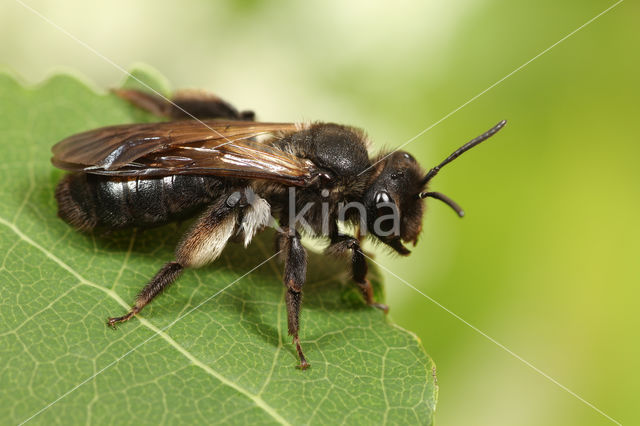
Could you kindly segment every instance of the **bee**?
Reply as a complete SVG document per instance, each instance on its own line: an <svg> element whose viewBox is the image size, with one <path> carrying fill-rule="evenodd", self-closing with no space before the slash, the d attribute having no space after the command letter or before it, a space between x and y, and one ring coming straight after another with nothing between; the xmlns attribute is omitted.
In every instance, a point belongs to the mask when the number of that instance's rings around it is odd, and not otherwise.
<svg viewBox="0 0 640 426"><path fill-rule="evenodd" d="M306 277L306 252L301 242L301 233L329 240L328 254L351 256L351 275L368 305L388 312L388 307L375 301L367 274L368 266L360 243L367 236L405 257L410 252L405 243L416 243L421 230L426 198L430 197L448 204L461 218L465 213L454 201L441 193L428 191L429 182L444 166L497 132L506 124L505 120L464 145L426 173L410 153L402 151L383 152L370 157L366 137L362 130L349 126L320 122L308 124L256 122L252 111L240 112L219 97L197 92L177 94L172 101L142 91L118 90L116 94L137 106L170 120L163 122L109 126L70 136L53 146L52 164L68 172L57 185L55 194L61 218L79 231L109 230L152 227L197 216L193 225L177 246L174 259L163 266L141 291L128 314L107 319L109 326L130 320L188 268L200 268L215 261L229 241L241 240L247 246L256 233L277 222L276 245L284 261L288 331L296 348L302 370L308 367L299 338L302 293ZM346 228L355 230L352 235L342 232Z"/></svg>

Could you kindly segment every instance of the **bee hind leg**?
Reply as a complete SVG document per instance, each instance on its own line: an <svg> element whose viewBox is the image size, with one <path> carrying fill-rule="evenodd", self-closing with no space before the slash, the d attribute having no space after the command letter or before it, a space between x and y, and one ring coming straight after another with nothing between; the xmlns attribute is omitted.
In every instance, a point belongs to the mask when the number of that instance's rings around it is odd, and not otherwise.
<svg viewBox="0 0 640 426"><path fill-rule="evenodd" d="M129 89L115 89L111 92L128 101L134 105L155 115L172 119L187 119L191 118L202 119L209 119L218 118L236 120L254 120L255 114L251 111L240 111L224 100L210 93L203 91L177 91L171 101L155 93Z"/></svg>
<svg viewBox="0 0 640 426"><path fill-rule="evenodd" d="M212 262L220 255L236 226L237 208L242 197L238 192L220 197L212 204L189 232L176 249L176 260L165 264L141 291L137 297L134 305L125 316L109 318L107 324L112 327L119 323L127 321L140 312L148 303L176 280L185 268L197 268Z"/></svg>
<svg viewBox="0 0 640 426"><path fill-rule="evenodd" d="M108 325L114 327L116 323L126 322L142 310L142 308L178 278L184 269L183 266L176 262L169 262L162 267L161 269L145 287L141 291L137 297L134 305L126 315L119 317L113 317L108 319Z"/></svg>

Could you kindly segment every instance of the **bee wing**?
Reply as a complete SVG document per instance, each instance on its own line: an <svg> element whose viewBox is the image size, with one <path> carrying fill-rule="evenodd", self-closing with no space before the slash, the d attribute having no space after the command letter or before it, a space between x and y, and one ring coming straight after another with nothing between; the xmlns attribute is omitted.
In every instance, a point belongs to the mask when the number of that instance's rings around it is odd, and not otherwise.
<svg viewBox="0 0 640 426"><path fill-rule="evenodd" d="M206 120L204 125L197 121L182 121L123 125L106 127L74 135L56 144L52 149L54 155L52 161L55 166L65 170L116 176L164 176L178 174L200 174L244 178L255 178L272 180L288 184L305 186L315 175L315 168L312 162L302 159L267 142L258 142L255 138L261 135L270 135L297 130L294 123L265 123L241 121L222 121Z"/></svg>

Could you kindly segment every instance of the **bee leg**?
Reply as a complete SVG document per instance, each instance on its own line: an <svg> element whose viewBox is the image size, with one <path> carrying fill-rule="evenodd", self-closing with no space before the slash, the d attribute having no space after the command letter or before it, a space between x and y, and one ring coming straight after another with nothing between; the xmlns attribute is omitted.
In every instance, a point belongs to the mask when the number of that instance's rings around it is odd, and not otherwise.
<svg viewBox="0 0 640 426"><path fill-rule="evenodd" d="M370 282L366 276L368 271L366 259L356 239L352 249L353 254L352 257L352 272L354 281L357 283L362 293L365 300L368 305L382 310L386 315L390 308L385 304L375 302L373 296L373 289Z"/></svg>
<svg viewBox="0 0 640 426"><path fill-rule="evenodd" d="M361 248L358 240L349 236L340 234L332 238L332 244L325 250L330 254L341 254L351 249L352 255L352 277L362 292L365 302L370 306L380 309L386 314L389 310L387 305L375 302L373 295L373 289L370 282L367 278L368 268L365 256Z"/></svg>
<svg viewBox="0 0 640 426"><path fill-rule="evenodd" d="M147 304L157 295L176 280L180 275L184 268L179 262L169 262L163 266L160 270L146 286L141 291L137 297L134 305L130 311L125 315L120 317L113 317L108 319L108 325L113 327L118 323L124 322L130 319L142 310L143 307Z"/></svg>
<svg viewBox="0 0 640 426"><path fill-rule="evenodd" d="M287 288L286 300L288 319L288 334L292 336L300 361L300 368L303 370L310 366L304 355L300 343L299 334L299 316L301 308L302 296L302 288L306 278L306 271L307 261L306 252L301 243L299 233L287 227L283 227L283 231L279 236L279 245L284 255L285 262L284 271L284 283Z"/></svg>
<svg viewBox="0 0 640 426"><path fill-rule="evenodd" d="M142 310L149 302L177 279L185 268L193 267L197 268L212 262L219 256L233 232L236 225L237 214L236 209L242 198L240 192L233 192L231 195L220 197L211 205L179 245L176 251L176 261L165 264L149 283L140 292L132 309L125 316L109 318L108 322L109 326L129 320Z"/></svg>
<svg viewBox="0 0 640 426"><path fill-rule="evenodd" d="M202 91L178 91L170 101L154 93L130 89L114 89L112 92L136 106L149 112L155 115L173 119L186 119L190 118L205 119L222 118L236 120L254 120L255 114L251 111L244 111L240 112L230 104L222 99L212 94Z"/></svg>

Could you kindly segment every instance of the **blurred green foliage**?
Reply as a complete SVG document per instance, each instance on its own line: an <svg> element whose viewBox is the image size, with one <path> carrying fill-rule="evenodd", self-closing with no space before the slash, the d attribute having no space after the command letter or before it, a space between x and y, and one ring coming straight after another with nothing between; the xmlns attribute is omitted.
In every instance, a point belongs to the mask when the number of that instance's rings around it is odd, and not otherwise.
<svg viewBox="0 0 640 426"><path fill-rule="evenodd" d="M443 171L432 186L460 202L468 213L462 222L442 205L430 202L421 241L410 258L378 257L387 267L623 424L640 424L637 402L640 352L638 305L640 293L640 227L636 224L640 201L639 43L637 2L625 1L405 147L429 168L456 147L505 117L510 123L498 136ZM123 68L139 60L156 66L176 86L210 88L242 108L254 108L264 120L331 120L365 127L377 147L397 147L613 4L609 1L476 1L371 3L367 2L195 2L170 4L111 2L98 5L72 1L62 6L43 0L28 3ZM391 276L385 282L393 319L418 334L438 366L440 394L437 418L442 425L475 424L507 425L572 424L609 424L607 419ZM8 2L0 20L0 57L3 63L35 83L57 67L75 68L103 87L114 86L123 77L117 70L16 3Z"/></svg>

